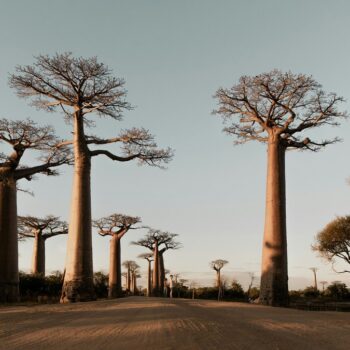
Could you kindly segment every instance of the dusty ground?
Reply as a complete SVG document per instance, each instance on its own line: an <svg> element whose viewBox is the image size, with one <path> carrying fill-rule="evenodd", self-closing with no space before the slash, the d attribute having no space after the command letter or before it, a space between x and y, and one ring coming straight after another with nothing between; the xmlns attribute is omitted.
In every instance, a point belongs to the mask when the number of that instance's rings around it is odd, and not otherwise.
<svg viewBox="0 0 350 350"><path fill-rule="evenodd" d="M94 349L106 350L111 349L153 350L180 349L198 350L211 349L291 349L295 350L330 349L350 349L350 313L312 312L266 307L237 303L190 300L176 300L134 297L114 301L102 301L69 305L51 305L4 307L0 307L0 349L31 349L35 350L46 349L81 349L85 350Z"/></svg>

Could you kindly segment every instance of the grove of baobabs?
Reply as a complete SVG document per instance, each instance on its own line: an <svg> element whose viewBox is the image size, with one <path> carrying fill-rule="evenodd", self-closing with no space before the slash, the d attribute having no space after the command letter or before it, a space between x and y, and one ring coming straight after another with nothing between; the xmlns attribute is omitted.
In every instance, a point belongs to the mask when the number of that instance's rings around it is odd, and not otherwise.
<svg viewBox="0 0 350 350"><path fill-rule="evenodd" d="M137 21L151 20L143 30L121 32L120 46L130 38L130 50L142 50L154 82L142 75L134 63L141 62L130 54L112 61L108 53L114 43L103 41L113 33L101 28L121 28L118 23L104 21L92 0L84 11L86 16L96 14L98 42L88 27L92 47L71 49L71 38L84 38L73 21L67 24L72 36L62 34L65 41L33 43L33 51L17 59L5 50L11 50L10 42L4 43L4 61L1 72L4 94L0 127L0 349L348 349L350 345L350 284L350 212L341 196L349 186L345 177L340 185L329 174L350 173L345 154L349 139L347 103L350 97L341 87L337 93L314 69L306 58L300 66L278 60L262 64L269 50L259 45L259 29L255 28L249 40L231 38L229 43L262 54L236 61L235 74L221 74L220 59L226 52L214 52L216 45L226 45L221 37L214 41L210 34L231 28L224 10L232 7L228 1L222 1L222 9L196 1L174 5L153 1L130 17L133 6L102 0L108 10L120 6L119 20L137 26ZM213 66L206 71L201 63L208 40L207 62L218 59L217 73ZM281 20L282 10L301 11L297 5L281 5L275 16ZM321 61L319 73L336 68L336 60L327 68ZM188 94L203 87L212 95ZM175 127L174 112L186 114ZM187 18L186 14L196 15L197 11L209 19ZM314 24L320 15L307 8ZM260 14L271 21L275 10ZM137 42L139 35L149 37L150 42ZM255 59L260 70L247 68ZM164 54L169 60L151 62ZM264 181L264 194L256 185ZM298 36L288 27L290 39ZM197 41L197 47L190 44L187 37ZM281 34L275 33L286 51ZM218 28L209 26L211 16ZM56 28L50 28L50 33L62 33ZM171 54L180 66L174 67ZM129 68L123 75L123 62ZM334 147L337 151L330 154L325 153ZM312 164L324 164L321 170ZM246 10L253 5L239 5ZM267 7L277 2L268 0Z"/></svg>

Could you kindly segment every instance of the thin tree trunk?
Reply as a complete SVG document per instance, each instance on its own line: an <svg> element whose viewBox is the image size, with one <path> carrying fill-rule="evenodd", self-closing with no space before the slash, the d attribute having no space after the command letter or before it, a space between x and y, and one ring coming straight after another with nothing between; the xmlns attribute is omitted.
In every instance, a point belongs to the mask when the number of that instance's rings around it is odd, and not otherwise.
<svg viewBox="0 0 350 350"><path fill-rule="evenodd" d="M278 139L274 139L270 137L268 148L268 163L267 176L266 199L265 226L263 243L262 268L259 303L275 306L284 306L288 305L288 282L287 259L286 215L285 173L285 148Z"/></svg>
<svg viewBox="0 0 350 350"><path fill-rule="evenodd" d="M151 273L152 275L151 266L151 260L148 260L148 281L147 294L148 298L151 294L152 282L152 278Z"/></svg>
<svg viewBox="0 0 350 350"><path fill-rule="evenodd" d="M155 244L154 251L154 261L153 274L152 293L153 296L159 296L159 257L158 246L159 245Z"/></svg>
<svg viewBox="0 0 350 350"><path fill-rule="evenodd" d="M19 284L18 261L18 243L17 220L17 195L16 182L13 176L6 176L0 173L1 178L0 185L0 302L17 302L19 299Z"/></svg>
<svg viewBox="0 0 350 350"><path fill-rule="evenodd" d="M117 235L113 235L110 241L110 257L109 280L109 287L108 298L115 298L120 297L122 293L121 278L121 258L120 254L121 250L120 243L120 239Z"/></svg>
<svg viewBox="0 0 350 350"><path fill-rule="evenodd" d="M61 302L70 302L95 300L96 296L94 291L93 278L92 241L91 216L91 198L90 185L91 157L85 141L84 129L82 116L77 113L74 116L74 154L75 158L74 171L74 177L70 220L68 236L67 250L66 273L62 291Z"/></svg>
<svg viewBox="0 0 350 350"><path fill-rule="evenodd" d="M45 240L42 236L41 232L37 232L35 236L33 249L32 266L32 273L35 274L40 274L45 277Z"/></svg>

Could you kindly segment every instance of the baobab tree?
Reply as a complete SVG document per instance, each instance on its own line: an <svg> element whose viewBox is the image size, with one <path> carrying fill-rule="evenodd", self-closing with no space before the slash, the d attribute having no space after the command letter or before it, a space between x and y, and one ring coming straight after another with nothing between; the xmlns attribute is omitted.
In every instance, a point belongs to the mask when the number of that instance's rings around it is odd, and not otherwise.
<svg viewBox="0 0 350 350"><path fill-rule="evenodd" d="M223 131L235 138L235 144L240 144L250 141L258 141L267 144L268 153L265 223L263 243L262 268L260 291L260 303L270 305L283 306L288 304L287 240L286 227L285 159L285 151L291 149L317 151L340 140L335 138L317 141L304 135L306 130L328 125L335 126L348 115L344 112L338 111L338 105L345 100L334 93L325 93L320 85L312 77L301 74L284 73L278 70L273 71L252 77L245 76L241 77L238 84L229 89L220 88L216 93L218 107L215 113L222 117L226 126Z"/></svg>
<svg viewBox="0 0 350 350"><path fill-rule="evenodd" d="M326 281L320 281L320 283L322 286L322 291L323 293L325 289L325 285L329 283Z"/></svg>
<svg viewBox="0 0 350 350"><path fill-rule="evenodd" d="M131 263L129 266L131 282L131 289L130 289L132 294L135 295L138 293L137 284L137 278L141 277L140 273L139 275L139 270L140 266L134 261L131 261Z"/></svg>
<svg viewBox="0 0 350 350"><path fill-rule="evenodd" d="M9 151L9 155L0 152L0 302L14 302L18 300L19 293L18 286L19 281L18 268L18 240L17 217L17 182L23 179L30 181L35 174L55 175L59 174L53 168L57 167L70 162L71 158L67 149L63 147L57 149L57 145L60 141L55 135L53 128L49 126L39 126L31 120L27 119L22 121L13 121L5 119L0 119L0 142L7 144ZM37 165L32 166L22 165L23 156L28 153L38 156L39 160Z"/></svg>
<svg viewBox="0 0 350 350"><path fill-rule="evenodd" d="M119 214L112 214L112 215L93 221L93 226L98 228L98 233L102 236L111 236L110 245L110 253L109 276L109 283L108 298L115 298L121 296L122 292L121 273L121 238L131 229L138 229L134 226L141 222L140 218Z"/></svg>
<svg viewBox="0 0 350 350"><path fill-rule="evenodd" d="M147 281L147 294L148 298L151 294L152 286L152 271L151 264L153 260L153 254L151 253L143 253L138 256L138 258L141 258L147 260L148 264Z"/></svg>
<svg viewBox="0 0 350 350"><path fill-rule="evenodd" d="M163 254L166 250L171 249L176 249L180 248L181 244L174 239L179 235L150 228L149 229L148 233L144 238L132 243L132 244L142 246L147 248L152 251L153 255L154 265L153 269L152 286L152 296L158 296L162 295L164 287L165 274Z"/></svg>
<svg viewBox="0 0 350 350"><path fill-rule="evenodd" d="M113 77L109 68L95 58L74 58L69 52L51 57L46 55L38 56L32 66L18 66L15 73L10 78L10 86L16 90L19 97L30 98L36 107L49 111L61 108L66 119L73 123L73 140L62 143L73 145L74 153L74 175L68 238L66 266L66 271L61 298L61 302L86 301L95 299L93 283L91 208L90 174L91 170L91 158L102 155L114 161L125 162L138 159L140 163L159 167L172 159L172 149L159 149L153 137L148 130L135 128L122 131L118 136L106 139L85 134L85 127L91 125L92 121L89 117L93 114L103 117L110 117L116 120L121 120L123 111L131 109L130 104L125 100L126 92L123 79ZM114 153L107 149L95 148L91 150L90 145L97 147L111 144L120 144L120 155Z"/></svg>
<svg viewBox="0 0 350 350"><path fill-rule="evenodd" d="M316 235L314 245L312 246L313 250L317 252L324 258L329 262L332 263L333 270L338 273L350 273L350 266L347 270L347 267L340 271L335 269L334 264L339 260L344 262L350 265L350 216L344 216L342 217L338 217L326 225L327 226Z"/></svg>
<svg viewBox="0 0 350 350"><path fill-rule="evenodd" d="M131 272L134 261L130 260L127 260L122 263L123 266L126 270L126 290L128 294L131 290L131 286L132 278L131 279L132 272Z"/></svg>
<svg viewBox="0 0 350 350"><path fill-rule="evenodd" d="M314 288L316 292L318 290L317 281L317 274L318 268L314 267L312 267L309 269L313 272L314 280Z"/></svg>
<svg viewBox="0 0 350 350"><path fill-rule="evenodd" d="M216 271L217 276L216 277L216 285L218 289L218 300L220 300L222 296L222 289L221 274L221 270L228 262L227 260L219 259L212 261L210 263L211 268Z"/></svg>
<svg viewBox="0 0 350 350"><path fill-rule="evenodd" d="M59 235L68 233L68 226L66 222L60 220L60 218L55 216L50 215L43 218L34 217L32 216L18 216L18 234L20 240L24 240L27 238L34 238L34 243L32 261L32 273L35 274L45 275L45 244L46 240L52 237Z"/></svg>

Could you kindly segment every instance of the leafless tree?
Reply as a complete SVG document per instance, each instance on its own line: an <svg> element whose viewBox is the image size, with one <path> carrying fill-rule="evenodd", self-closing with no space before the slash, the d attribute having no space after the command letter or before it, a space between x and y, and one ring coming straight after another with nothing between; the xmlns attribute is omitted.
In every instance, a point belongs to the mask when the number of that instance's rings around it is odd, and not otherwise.
<svg viewBox="0 0 350 350"><path fill-rule="evenodd" d="M287 242L286 233L285 155L286 149L293 149L317 151L330 144L337 142L338 138L317 141L304 135L307 130L324 126L335 126L348 115L344 112L338 111L338 105L345 100L334 93L325 93L320 85L312 77L301 74L296 75L289 72L285 73L277 70L272 71L252 77L244 76L240 78L239 83L228 89L220 88L215 95L218 101L218 107L215 113L221 116L226 124L224 131L235 138L235 144L241 144L252 140L266 143L268 148L268 165L266 199L265 227L263 243L263 252L260 297L260 302L267 305L283 306L288 304Z"/></svg>
<svg viewBox="0 0 350 350"><path fill-rule="evenodd" d="M220 300L222 296L222 291L221 274L221 270L228 262L227 260L219 259L212 261L210 263L211 268L216 271L217 276L216 283L218 290L218 300Z"/></svg>
<svg viewBox="0 0 350 350"><path fill-rule="evenodd" d="M313 272L314 280L314 288L317 292L318 289L317 282L317 274L318 268L314 267L312 267L309 269Z"/></svg>
<svg viewBox="0 0 350 350"><path fill-rule="evenodd" d="M145 247L153 252L153 257L154 263L152 283L152 296L161 296L164 288L165 273L163 256L164 252L170 249L179 249L182 245L174 239L179 235L173 233L165 232L158 230L150 228L147 235L144 238L132 243L133 244Z"/></svg>
<svg viewBox="0 0 350 350"><path fill-rule="evenodd" d="M153 260L153 254L151 253L144 253L137 256L140 258L147 260L148 264L147 284L147 295L148 297L151 296L152 284L152 273L151 264Z"/></svg>
<svg viewBox="0 0 350 350"><path fill-rule="evenodd" d="M102 155L114 161L125 162L138 159L141 164L147 164L153 166L160 166L172 159L172 149L159 149L153 137L148 130L135 128L128 130L121 131L118 136L106 139L86 134L84 129L86 125L91 125L91 114L110 117L116 120L121 120L122 112L131 108L130 104L125 100L126 92L123 79L113 77L110 69L105 65L97 61L96 57L90 58L74 58L69 52L51 57L45 55L37 56L34 65L18 66L15 73L10 78L10 86L16 90L19 97L30 98L34 106L49 111L59 108L63 111L64 116L73 123L73 140L62 144L72 144L74 148L74 162L75 168L72 198L71 215L69 226L66 273L60 302L86 301L95 299L93 284L90 183L91 163L91 158ZM90 150L90 146L110 145L115 144L120 145L120 155L112 152L108 149L94 148Z"/></svg>
<svg viewBox="0 0 350 350"><path fill-rule="evenodd" d="M58 174L54 168L70 162L71 158L66 147L57 148L57 144L61 141L55 136L52 126L39 126L31 120L15 121L4 119L0 119L0 143L6 144L11 150L8 155L0 152L0 302L12 302L17 301L19 293L18 288L19 279L18 272L18 241L17 218L17 182L23 179L30 181L35 174L56 175ZM28 153L38 156L38 164L31 166L22 164L23 156Z"/></svg>
<svg viewBox="0 0 350 350"><path fill-rule="evenodd" d="M32 261L32 274L38 274L45 275L45 244L46 240L52 237L59 235L68 233L68 226L66 222L60 220L60 218L55 216L50 215L43 218L41 218L30 216L18 216L18 231L19 239L23 240L27 238L34 238L34 243Z"/></svg>
<svg viewBox="0 0 350 350"><path fill-rule="evenodd" d="M109 278L109 289L108 294L109 298L114 298L122 296L121 269L121 238L131 229L138 229L134 226L142 221L137 217L133 217L120 214L112 214L112 215L93 221L93 226L98 228L98 233L102 236L111 236L110 245L110 255Z"/></svg>

